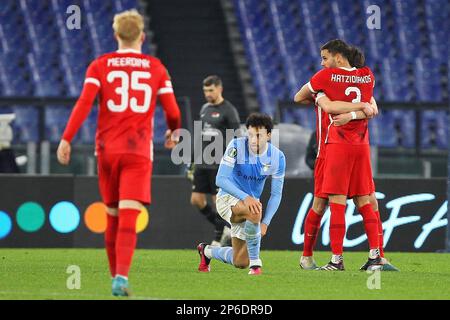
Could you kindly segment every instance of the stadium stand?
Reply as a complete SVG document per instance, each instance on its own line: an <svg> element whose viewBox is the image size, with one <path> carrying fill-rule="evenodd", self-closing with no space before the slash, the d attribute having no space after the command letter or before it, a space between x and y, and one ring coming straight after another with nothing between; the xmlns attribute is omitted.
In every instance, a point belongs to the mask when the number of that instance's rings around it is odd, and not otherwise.
<svg viewBox="0 0 450 320"><path fill-rule="evenodd" d="M273 114L278 100L291 100L299 85L306 82L313 73L320 69L319 49L321 42L339 37L362 48L376 76L375 98L380 102L435 103L449 101L449 63L448 52L449 6L446 0L327 1L303 0L232 0L254 86L258 95L261 111ZM4 97L77 97L81 88L86 67L95 56L115 49L110 22L115 12L139 6L139 0L116 0L110 1L88 0L21 0L1 2L2 18L0 22L0 95ZM393 148L400 147L411 148L415 146L415 112L385 111L370 123L372 143L380 147ZM70 112L62 107L48 107L45 113L45 137L39 137L35 106L11 106L0 111L13 110L20 115L14 123L16 142L38 141L43 138L57 143L63 129L58 123L65 123ZM444 149L448 147L447 112L422 111L420 147ZM314 113L310 110L292 110L281 115L281 121L288 123L296 123L310 130L315 129ZM365 27L367 16L365 8L374 4L379 5L383 14L382 30L370 30ZM71 4L81 7L83 26L79 31L66 28L67 9ZM76 141L82 144L92 144L95 134L96 111L94 109ZM164 130L164 118L159 109L155 119L155 137L160 137ZM151 46L146 46L147 53L151 53Z"/></svg>
<svg viewBox="0 0 450 320"><path fill-rule="evenodd" d="M55 0L49 1L25 0L23 1L1 1L2 18L0 22L0 94L4 97L77 97L80 93L86 68L93 58L103 53L116 50L110 22L116 12L138 7L138 0L120 0L108 1L86 0ZM45 137L39 137L37 107L31 106L10 106L10 108L2 108L1 112L15 111L17 117L13 124L15 135L14 143L37 142L43 138L55 143L58 142L70 113L68 106L47 106L45 112ZM91 145L94 141L97 112L94 107L75 142ZM80 6L81 21L89 27L71 30L66 27L67 9L72 5ZM150 46L143 51L150 54ZM165 121L162 115L157 120Z"/></svg>
<svg viewBox="0 0 450 320"><path fill-rule="evenodd" d="M234 5L248 60L262 111L274 114L278 100L290 100L300 85L307 82L311 75L320 69L320 59L318 55L321 43L334 38L341 38L363 49L366 55L367 64L372 67L376 78L375 98L380 102L441 103L449 100L448 79L449 78L447 38L449 7L447 0L366 1L331 1L297 0L293 1L273 0L233 0ZM385 111L370 123L372 143L382 147L402 147L411 148L415 146L415 112ZM446 149L448 145L446 112L423 111L421 127L422 135L420 143L423 148L433 148ZM297 123L309 129L314 116L307 109L287 112L281 116L282 122ZM365 25L368 16L364 9L374 4L380 6L383 18L382 25L383 30L369 30Z"/></svg>

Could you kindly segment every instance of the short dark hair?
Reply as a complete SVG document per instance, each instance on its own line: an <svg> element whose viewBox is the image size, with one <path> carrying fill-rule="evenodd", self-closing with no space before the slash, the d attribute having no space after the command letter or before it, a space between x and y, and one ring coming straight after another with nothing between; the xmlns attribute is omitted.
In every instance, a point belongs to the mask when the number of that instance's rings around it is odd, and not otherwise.
<svg viewBox="0 0 450 320"><path fill-rule="evenodd" d="M361 68L365 66L365 58L364 54L360 48L354 46L350 46L349 49L349 55L348 59L349 63L352 67Z"/></svg>
<svg viewBox="0 0 450 320"><path fill-rule="evenodd" d="M203 85L205 86L209 86L213 85L218 86L222 86L222 81L220 77L216 75L211 75L207 77L203 80Z"/></svg>
<svg viewBox="0 0 450 320"><path fill-rule="evenodd" d="M256 113L251 113L248 117L246 121L246 127L247 129L251 126L255 128L260 127L264 127L267 131L269 134L272 130L274 125L273 124L272 118L267 114L262 113L258 113L254 112Z"/></svg>
<svg viewBox="0 0 450 320"><path fill-rule="evenodd" d="M346 42L340 39L335 39L329 41L323 45L322 44L321 50L328 50L333 56L337 53L339 53L348 60L350 65L353 67L360 68L365 65L365 58L363 52L358 47L348 45Z"/></svg>
<svg viewBox="0 0 450 320"><path fill-rule="evenodd" d="M321 46L321 50L327 50L333 55L337 53L339 53L346 56L348 53L348 44L344 41L340 39L334 39L327 42L323 45Z"/></svg>

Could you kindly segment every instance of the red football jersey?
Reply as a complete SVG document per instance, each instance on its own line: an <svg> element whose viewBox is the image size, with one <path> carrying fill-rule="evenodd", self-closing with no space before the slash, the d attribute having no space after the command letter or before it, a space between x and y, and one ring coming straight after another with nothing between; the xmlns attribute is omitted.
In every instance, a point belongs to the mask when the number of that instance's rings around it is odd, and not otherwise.
<svg viewBox="0 0 450 320"><path fill-rule="evenodd" d="M325 68L316 73L311 79L308 85L311 91L316 93L321 91L325 93L329 99L334 101L359 102L370 102L373 95L374 80L374 76L369 67L364 67L359 69L355 68ZM325 143L355 144L369 144L368 121L366 118L361 120L354 120L343 126L338 127L330 125L325 138Z"/></svg>
<svg viewBox="0 0 450 320"><path fill-rule="evenodd" d="M165 67L158 58L143 54L138 51L127 49L105 54L94 60L87 69L83 91L74 109L63 137L70 141L87 115L88 102L92 102L96 94L99 99L99 110L96 137L96 153L128 153L140 155L152 159L153 118L155 109L157 96L161 98L169 128L174 130L180 127L180 113L174 97L171 80Z"/></svg>
<svg viewBox="0 0 450 320"><path fill-rule="evenodd" d="M315 110L316 114L316 139L318 148L317 153L317 158L325 158L325 152L326 146L325 142L329 128L330 124L330 120L328 114L320 108L316 102Z"/></svg>

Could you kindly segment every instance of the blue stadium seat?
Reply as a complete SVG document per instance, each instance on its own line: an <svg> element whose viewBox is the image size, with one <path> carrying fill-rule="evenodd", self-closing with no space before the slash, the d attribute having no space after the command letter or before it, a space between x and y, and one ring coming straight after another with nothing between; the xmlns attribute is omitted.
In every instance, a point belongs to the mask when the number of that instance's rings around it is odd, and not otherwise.
<svg viewBox="0 0 450 320"><path fill-rule="evenodd" d="M25 96L29 95L33 93L33 88L28 80L29 76L29 72L27 63L26 58L20 53L11 51L0 55L0 68L3 73L0 77L0 81L1 81L5 91L4 91L6 95L11 96Z"/></svg>
<svg viewBox="0 0 450 320"><path fill-rule="evenodd" d="M124 10L135 9L136 9L139 7L137 1L135 0L114 0L115 7L117 12L120 12Z"/></svg>
<svg viewBox="0 0 450 320"><path fill-rule="evenodd" d="M273 113L278 99L291 99L293 92L309 79L320 67L319 46L328 39L339 37L362 47L366 55L367 63L374 71L377 81L374 97L387 101L412 102L442 102L449 98L448 37L449 23L448 16L450 8L447 0L371 0L345 1L331 0L325 3L315 0L234 0L236 15L251 73L262 111ZM37 0L15 1L1 1L2 18L0 22L0 94L7 96L19 95L52 96L60 95L76 96L81 87L87 65L96 55L116 49L112 36L110 20L117 11L138 7L138 0L61 0L43 1ZM371 122L373 139L386 146L414 146L410 126L414 126L414 113L387 112L383 116L389 130L380 130L382 121L375 119ZM433 130L425 130L423 144L431 141L431 147L443 148L447 141L445 117L432 118L427 117L428 124L432 123ZM61 26L65 21L67 7L74 4L81 8L83 28L79 30L69 30ZM365 27L367 16L365 9L372 4L378 5L382 12L382 30L370 30ZM294 113L287 116L286 120L305 121L303 116ZM86 129L84 141L91 141L92 129ZM42 56L44 49L46 54L53 52L52 58ZM411 119L411 124L400 120Z"/></svg>
<svg viewBox="0 0 450 320"><path fill-rule="evenodd" d="M421 135L421 146L424 148L439 148L444 149L448 148L448 135L447 131L448 119L448 112L442 111L427 110L422 112Z"/></svg>
<svg viewBox="0 0 450 320"><path fill-rule="evenodd" d="M38 108L31 106L12 106L11 109L15 113L16 117L12 124L14 134L14 138L13 142L15 143L40 142L39 131L39 117Z"/></svg>
<svg viewBox="0 0 450 320"><path fill-rule="evenodd" d="M52 56L44 55L39 55L30 53L26 55L29 64L32 77L35 87L35 96L60 96L64 94L65 90L63 83L59 80L60 72L56 66Z"/></svg>
<svg viewBox="0 0 450 320"><path fill-rule="evenodd" d="M84 144L94 144L95 142L95 137L97 125L98 107L94 105L91 111L91 112L86 120L83 124L78 134L79 138L79 142L83 143Z"/></svg>
<svg viewBox="0 0 450 320"><path fill-rule="evenodd" d="M299 125L312 131L317 129L316 128L315 112L313 108L300 108L296 109L283 109L281 116L281 121L285 123L294 123Z"/></svg>
<svg viewBox="0 0 450 320"><path fill-rule="evenodd" d="M446 19L435 19L435 17L444 16L442 8L448 8L447 4L441 1L439 5L429 4L434 1L425 1L424 5L418 0L393 1L389 3L379 0L373 1L365 0L350 2L333 0L327 5L315 0L302 0L294 1L272 0L259 1L253 0L234 0L240 31L244 34L250 29L253 33L253 39L257 54L264 68L251 68L253 76L273 77L279 81L287 82L288 90L282 90L275 85L259 87L257 92L277 96L284 91L286 95L283 99L289 99L294 87L292 79L299 85L320 68L318 53L321 42L336 37L340 37L362 47L371 66L379 62L379 67L375 73L378 85L375 95L389 101L399 101L406 102L430 100L435 101L442 101L444 96L441 92L442 82L439 76L433 78L432 74L436 74L436 68L422 69L416 67L415 56L408 53L415 51L424 62L436 52L442 52L439 62L446 63L447 41L446 27L448 23ZM373 4L377 5L382 9L383 21L383 30L370 30L365 27L367 15L364 9ZM426 19L432 20L429 28L433 28L434 36L428 37ZM243 36L245 49L249 51L248 39ZM248 55L250 63L255 60L252 55ZM243 27L244 15L248 25ZM281 31L281 37L276 35L276 31ZM271 6L276 6L276 14ZM434 96L430 96L432 92L438 92ZM365 33L358 32L365 29ZM274 75L280 73L281 77Z"/></svg>
<svg viewBox="0 0 450 320"><path fill-rule="evenodd" d="M56 143L60 141L62 135L71 112L71 108L66 106L47 106L45 110L45 138L52 143ZM75 142L79 139L79 136L77 135Z"/></svg>
<svg viewBox="0 0 450 320"><path fill-rule="evenodd" d="M166 129L167 131L167 126L165 120L163 109L160 105L157 105L155 111L154 118L153 139L155 145L163 145L164 143L164 136Z"/></svg>
<svg viewBox="0 0 450 320"><path fill-rule="evenodd" d="M415 147L415 140L416 142L415 135L415 111L411 110L392 110L386 112L393 120L395 129L399 138L399 146L407 148L411 148Z"/></svg>
<svg viewBox="0 0 450 320"><path fill-rule="evenodd" d="M441 82L440 84L439 70L440 66L434 60L430 59L426 59L416 58L414 67L415 79L416 88L418 97L420 101L437 102L442 101Z"/></svg>
<svg viewBox="0 0 450 320"><path fill-rule="evenodd" d="M79 95L83 86L85 75L86 66L86 62L82 62L75 60L71 60L69 56L63 54L59 56L60 60L60 64L65 71L63 75L65 87L67 92L69 96L76 97Z"/></svg>
<svg viewBox="0 0 450 320"><path fill-rule="evenodd" d="M443 111L437 119L437 147L440 149L444 149L444 150L448 149L448 132L449 116L449 112L447 112Z"/></svg>
<svg viewBox="0 0 450 320"><path fill-rule="evenodd" d="M379 147L394 148L399 146L398 140L398 135L395 126L395 122L393 118L388 111L381 110L377 117L369 121L369 129L370 143Z"/></svg>

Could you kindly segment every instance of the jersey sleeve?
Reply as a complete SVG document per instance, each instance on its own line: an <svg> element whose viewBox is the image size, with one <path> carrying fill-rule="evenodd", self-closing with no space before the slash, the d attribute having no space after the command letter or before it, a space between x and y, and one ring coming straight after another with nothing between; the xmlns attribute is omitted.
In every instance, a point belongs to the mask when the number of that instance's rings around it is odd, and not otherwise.
<svg viewBox="0 0 450 320"><path fill-rule="evenodd" d="M237 143L237 139L232 139L234 140L231 140L227 147L225 151L222 159L220 165L225 165L233 168L236 162L238 154Z"/></svg>
<svg viewBox="0 0 450 320"><path fill-rule="evenodd" d="M249 195L240 189L233 182L230 178L232 176L238 153L237 140L233 139L229 144L221 161L216 178L216 185L220 188L225 192L241 200L243 200Z"/></svg>
<svg viewBox="0 0 450 320"><path fill-rule="evenodd" d="M209 104L207 103L208 104L204 104L200 110L199 114L200 120L202 115L204 112L205 112Z"/></svg>
<svg viewBox="0 0 450 320"><path fill-rule="evenodd" d="M240 128L240 120L239 115L235 107L231 105L230 106L227 112L227 121L228 125L227 128L236 130Z"/></svg>
<svg viewBox="0 0 450 320"><path fill-rule="evenodd" d="M161 77L157 93L164 110L166 122L169 129L173 131L177 129L181 128L181 115L180 110L175 97L173 89L171 80L168 72L166 68L161 64Z"/></svg>
<svg viewBox="0 0 450 320"><path fill-rule="evenodd" d="M371 70L369 69L370 70L370 74L373 80L373 89L375 86L375 76Z"/></svg>
<svg viewBox="0 0 450 320"><path fill-rule="evenodd" d="M309 89L312 93L316 93L324 89L328 85L329 81L329 74L328 69L323 69L314 74L311 78L307 85Z"/></svg>
<svg viewBox="0 0 450 320"><path fill-rule="evenodd" d="M324 92L321 91L319 92L315 95L315 103L318 107L319 106L319 102L320 98L324 97L328 97L327 96Z"/></svg>
<svg viewBox="0 0 450 320"><path fill-rule="evenodd" d="M271 194L268 202L266 211L262 220L262 223L269 225L273 217L276 213L278 209L281 202L283 186L284 184L284 180L286 163L284 154L280 152L278 163L278 166L275 172L272 176L271 189Z"/></svg>
<svg viewBox="0 0 450 320"><path fill-rule="evenodd" d="M84 82L85 86L87 84L92 84L98 87L99 88L101 87L99 67L98 66L98 60L94 60L88 67L85 78Z"/></svg>
<svg viewBox="0 0 450 320"><path fill-rule="evenodd" d="M159 87L157 92L158 96L160 96L166 94L174 94L172 83L170 76L167 69L166 70L165 66L161 65L161 78L159 83Z"/></svg>
<svg viewBox="0 0 450 320"><path fill-rule="evenodd" d="M272 178L279 179L284 179L285 174L286 164L285 155L281 152L280 152L278 161L278 165L274 173L273 175L272 173Z"/></svg>
<svg viewBox="0 0 450 320"><path fill-rule="evenodd" d="M98 69L98 63L95 59L89 66L87 70L83 88L81 93L73 109L64 132L62 138L70 143L82 124L89 114L91 110L92 106L99 91L101 86L100 79L100 75Z"/></svg>

